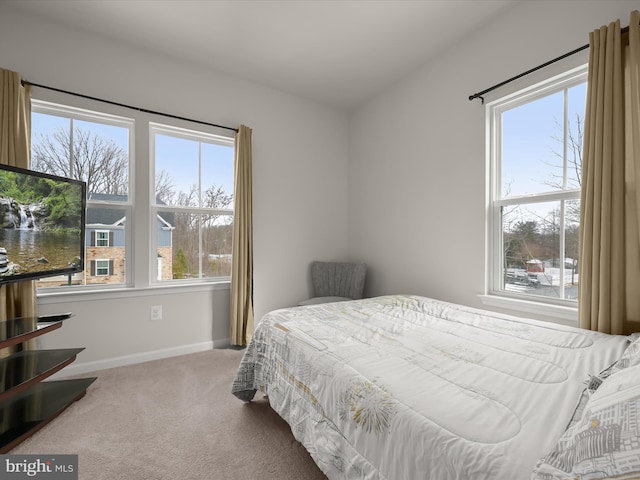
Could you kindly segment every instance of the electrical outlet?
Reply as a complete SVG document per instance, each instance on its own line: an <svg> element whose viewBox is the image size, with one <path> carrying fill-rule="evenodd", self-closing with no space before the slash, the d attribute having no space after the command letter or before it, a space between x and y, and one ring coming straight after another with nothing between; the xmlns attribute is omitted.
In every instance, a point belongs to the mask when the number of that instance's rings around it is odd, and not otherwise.
<svg viewBox="0 0 640 480"><path fill-rule="evenodd" d="M151 309L150 317L152 321L162 320L162 306L160 305L155 305L157 306L152 306Z"/></svg>

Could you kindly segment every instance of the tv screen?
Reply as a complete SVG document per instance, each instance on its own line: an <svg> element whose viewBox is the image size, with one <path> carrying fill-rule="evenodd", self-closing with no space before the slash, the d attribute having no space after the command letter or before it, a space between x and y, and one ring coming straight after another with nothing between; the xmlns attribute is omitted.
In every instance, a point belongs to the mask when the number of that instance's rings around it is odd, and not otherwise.
<svg viewBox="0 0 640 480"><path fill-rule="evenodd" d="M86 182L52 175L6 165L0 165L0 284L28 279L35 279L60 275L70 275L83 271L85 250L84 245L85 212L86 208Z"/></svg>

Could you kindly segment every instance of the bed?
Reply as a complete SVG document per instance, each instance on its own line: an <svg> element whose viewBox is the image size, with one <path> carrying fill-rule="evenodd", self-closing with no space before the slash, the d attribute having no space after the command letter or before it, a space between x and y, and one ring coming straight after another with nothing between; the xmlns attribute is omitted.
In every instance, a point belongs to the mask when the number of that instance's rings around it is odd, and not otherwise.
<svg viewBox="0 0 640 480"><path fill-rule="evenodd" d="M328 479L378 479L401 480L430 479L551 480L565 478L612 478L612 472L622 478L640 478L632 473L640 470L639 424L627 413L637 407L640 418L640 365L636 366L640 344L632 337L603 334L555 324L503 315L413 295L392 295L367 299L276 310L264 316L244 354L232 386L232 394L247 403L258 393L268 396L271 407L288 422L296 439L302 443Z"/></svg>

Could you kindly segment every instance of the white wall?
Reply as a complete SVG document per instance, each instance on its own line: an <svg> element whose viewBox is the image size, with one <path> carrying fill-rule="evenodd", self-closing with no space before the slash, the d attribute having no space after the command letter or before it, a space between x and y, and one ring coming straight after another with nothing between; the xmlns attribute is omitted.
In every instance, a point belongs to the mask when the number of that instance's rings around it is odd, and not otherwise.
<svg viewBox="0 0 640 480"><path fill-rule="evenodd" d="M353 259L366 261L369 266L366 294L415 293L482 308L478 295L484 292L485 278L485 109L479 100L469 101L468 96L588 43L588 33L618 18L626 26L631 11L640 7L637 1L570 1L522 1L477 32L460 33L460 41L404 80L353 113L350 122L349 250ZM494 92L494 98L507 92L510 87ZM589 57L582 55L583 64Z"/></svg>
<svg viewBox="0 0 640 480"><path fill-rule="evenodd" d="M257 319L271 309L293 305L308 295L307 272L309 263L315 258L347 258L347 115L343 112L268 88L186 64L179 60L144 51L97 37L90 33L68 28L5 6L0 7L0 67L16 71L29 81L154 110L229 126L249 125L253 130L254 240L255 247L254 302ZM44 348L86 346L76 363L98 367L126 360L202 348L228 340L228 289L142 290L132 295L128 293L76 298L39 299L39 313L72 311L76 314L62 329L42 338ZM158 323L149 321L149 306L163 304L164 319ZM148 157L139 154L135 162L148 162ZM146 219L145 211L136 218Z"/></svg>

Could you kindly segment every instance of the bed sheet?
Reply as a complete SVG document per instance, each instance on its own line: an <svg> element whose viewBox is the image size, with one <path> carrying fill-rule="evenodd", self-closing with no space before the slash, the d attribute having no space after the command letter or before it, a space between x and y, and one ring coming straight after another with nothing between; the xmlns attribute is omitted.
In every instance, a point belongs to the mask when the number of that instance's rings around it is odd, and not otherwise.
<svg viewBox="0 0 640 480"><path fill-rule="evenodd" d="M231 390L235 396L249 402L258 390L269 396L270 405L288 422L296 439L304 445L329 479L388 479L393 480L446 479L528 479L537 460L552 447L568 425L590 373L595 375L618 359L627 345L627 338L489 312L414 295L393 295L353 301L275 310L262 318L243 357Z"/></svg>

